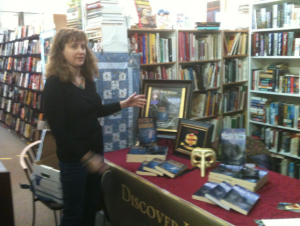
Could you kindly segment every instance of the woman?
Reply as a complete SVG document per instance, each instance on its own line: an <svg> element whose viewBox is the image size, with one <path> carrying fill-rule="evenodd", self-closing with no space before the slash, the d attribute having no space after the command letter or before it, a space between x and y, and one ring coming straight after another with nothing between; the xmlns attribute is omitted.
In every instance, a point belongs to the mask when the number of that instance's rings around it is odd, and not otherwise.
<svg viewBox="0 0 300 226"><path fill-rule="evenodd" d="M56 35L51 46L50 53L49 64L47 65L46 74L47 79L44 90L44 103L45 115L56 140L58 157L61 171L61 179L63 191L64 210L61 225L94 225L100 184L101 174L108 167L103 158L103 138L101 128L97 118L107 116L128 107L143 107L146 101L143 95L138 95L134 94L127 99L121 102L103 105L100 97L97 93L94 81L94 75L98 75L97 60L92 52L87 45L87 39L85 33L76 29L65 28L59 31Z"/></svg>

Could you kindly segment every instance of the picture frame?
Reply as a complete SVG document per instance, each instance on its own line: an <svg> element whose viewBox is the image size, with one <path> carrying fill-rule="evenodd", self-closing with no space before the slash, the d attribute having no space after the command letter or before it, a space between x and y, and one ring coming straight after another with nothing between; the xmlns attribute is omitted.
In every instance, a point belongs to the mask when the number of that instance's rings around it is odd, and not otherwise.
<svg viewBox="0 0 300 226"><path fill-rule="evenodd" d="M146 106L142 109L141 113L141 117L155 117L157 120L157 129L159 138L164 138L175 139L178 127L179 119L182 118L190 118L190 105L192 98L192 80L143 80L142 87L142 93L144 94L147 101Z"/></svg>
<svg viewBox="0 0 300 226"><path fill-rule="evenodd" d="M174 151L173 155L177 155L184 158L190 158L193 149L198 148L210 148L211 146L211 142L214 126L213 124L205 123L207 122L196 121L185 119L180 119L178 126L178 130L175 142Z"/></svg>

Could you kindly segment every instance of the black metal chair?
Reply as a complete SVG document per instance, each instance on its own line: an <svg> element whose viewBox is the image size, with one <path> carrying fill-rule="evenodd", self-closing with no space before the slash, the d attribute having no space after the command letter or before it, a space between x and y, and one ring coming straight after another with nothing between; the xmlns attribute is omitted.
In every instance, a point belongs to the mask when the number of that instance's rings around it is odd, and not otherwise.
<svg viewBox="0 0 300 226"><path fill-rule="evenodd" d="M38 150L33 146L39 145L44 142L42 140L38 140L25 147L22 151L20 157L20 164L24 171L29 182L29 186L28 184L20 184L21 188L24 189L30 189L32 193L33 207L32 226L36 225L35 224L36 207L35 204L38 201L42 202L42 203L54 212L55 222L56 226L58 226L56 211L59 211L60 215L60 220L61 218L61 212L63 208L63 205L56 202L45 199L35 194L34 189L33 182L31 178L31 177L33 173L33 164L36 160L37 154L36 150Z"/></svg>

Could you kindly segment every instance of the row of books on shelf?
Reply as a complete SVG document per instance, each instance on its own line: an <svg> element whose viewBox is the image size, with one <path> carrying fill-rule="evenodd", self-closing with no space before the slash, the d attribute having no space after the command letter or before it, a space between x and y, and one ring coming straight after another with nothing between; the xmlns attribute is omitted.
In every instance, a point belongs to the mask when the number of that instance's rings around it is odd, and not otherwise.
<svg viewBox="0 0 300 226"><path fill-rule="evenodd" d="M283 175L291 177L291 178L300 179L300 161L298 160L292 159L275 153L271 153L272 171L279 173Z"/></svg>
<svg viewBox="0 0 300 226"><path fill-rule="evenodd" d="M287 131L283 129L279 129L263 126L257 126L257 129L255 130L251 133L252 137L262 140L266 146L266 148L275 152L280 153L288 154L288 155L297 157L300 156L299 149L299 144L300 134L296 132L288 131Z"/></svg>
<svg viewBox="0 0 300 226"><path fill-rule="evenodd" d="M21 87L35 90L40 91L42 91L44 87L43 78L41 74L20 73L19 72L9 73L8 73L5 71L4 73L0 73L0 82L12 85Z"/></svg>
<svg viewBox="0 0 300 226"><path fill-rule="evenodd" d="M180 66L180 74L182 79L187 80L193 80L194 82L194 90L200 90L198 91L204 90L215 87L219 87L220 85L220 72L219 67L220 69L219 63L208 63L204 64L191 66Z"/></svg>
<svg viewBox="0 0 300 226"><path fill-rule="evenodd" d="M257 97L251 97L251 103L250 112L251 120L264 123L271 124L271 125L288 127L289 128L300 129L300 119L299 115L300 106L296 104L291 104L279 102L272 102L272 99Z"/></svg>
<svg viewBox="0 0 300 226"><path fill-rule="evenodd" d="M176 61L176 42L175 37L169 38L162 38L160 37L160 33L153 34L149 33L137 34L139 33L132 33L134 34L130 34L129 40L132 52L140 53L142 54L141 59L141 64L158 63L168 62L172 62Z"/></svg>
<svg viewBox="0 0 300 226"><path fill-rule="evenodd" d="M228 60L224 60L224 66L225 64L224 71L224 83L230 83L234 82L247 81L248 79L248 60L246 59L244 60L236 58L237 59Z"/></svg>
<svg viewBox="0 0 300 226"><path fill-rule="evenodd" d="M224 90L223 95L223 113L240 110L246 109L247 103L247 86L238 86L236 87L230 87L230 89L228 89Z"/></svg>
<svg viewBox="0 0 300 226"><path fill-rule="evenodd" d="M0 56L14 55L25 54L38 54L41 52L40 49L40 40L33 39L35 40L26 40L12 43L2 44L0 46Z"/></svg>
<svg viewBox="0 0 300 226"><path fill-rule="evenodd" d="M266 33L262 34L258 33L252 34L252 56L300 56L299 47L300 49L300 38L296 38L295 36L295 32L280 32L278 33Z"/></svg>
<svg viewBox="0 0 300 226"><path fill-rule="evenodd" d="M221 94L216 91L208 91L207 93L203 94L198 94L198 93L193 95L193 99L191 111L191 116L194 117L203 117L212 116L220 114L222 104L221 103L222 101Z"/></svg>
<svg viewBox="0 0 300 226"><path fill-rule="evenodd" d="M267 8L262 8L253 10L252 19L253 30L254 29L280 28L282 27L286 28L293 27L291 28L300 26L300 5L294 3L290 4L287 2L282 3L284 4L275 4L271 6L273 7Z"/></svg>
<svg viewBox="0 0 300 226"><path fill-rule="evenodd" d="M221 59L221 35L219 34L201 34L185 32L179 32L179 38L178 42L179 46L179 60L182 61L193 61L206 60Z"/></svg>
<svg viewBox="0 0 300 226"><path fill-rule="evenodd" d="M169 68L164 67L166 66L158 66L158 67L153 70L153 69L144 70L140 70L140 74L142 79L178 79L176 75L176 73L175 69ZM182 79L181 77L180 79Z"/></svg>
<svg viewBox="0 0 300 226"><path fill-rule="evenodd" d="M23 120L18 117L11 115L13 114L6 113L2 110L0 110L0 121L17 133L27 138L31 141L33 140L33 136L34 132L36 129L36 125L29 123ZM43 117L42 113L41 115L40 113L38 121L41 122Z"/></svg>
<svg viewBox="0 0 300 226"><path fill-rule="evenodd" d="M35 35L40 34L41 30L41 26L37 24L32 24L34 25L29 25L19 26L14 29L16 30L10 30L4 29L2 33L0 33L0 43L12 41L16 40L14 39L19 39L29 37Z"/></svg>
<svg viewBox="0 0 300 226"><path fill-rule="evenodd" d="M243 33L237 32L239 33L230 33L225 35L224 38L223 43L224 41L224 55L246 55L248 51L248 35L247 33Z"/></svg>
<svg viewBox="0 0 300 226"><path fill-rule="evenodd" d="M246 115L244 112L243 114L239 114L232 116L223 116L223 127L221 128L228 129L240 129L245 128Z"/></svg>
<svg viewBox="0 0 300 226"><path fill-rule="evenodd" d="M42 94L40 94L26 90L20 89L18 87L14 87L13 89L6 93L4 92L6 91L3 85L1 86L0 87L0 96L2 100L1 101L1 108L5 109L9 112L11 112L10 107L13 103L19 103L22 105L24 104L30 106L35 109L42 111L43 109Z"/></svg>
<svg viewBox="0 0 300 226"><path fill-rule="evenodd" d="M42 64L40 59L32 57L27 57L17 58L10 57L6 58L0 58L0 69L8 70L27 71L38 72L42 72Z"/></svg>

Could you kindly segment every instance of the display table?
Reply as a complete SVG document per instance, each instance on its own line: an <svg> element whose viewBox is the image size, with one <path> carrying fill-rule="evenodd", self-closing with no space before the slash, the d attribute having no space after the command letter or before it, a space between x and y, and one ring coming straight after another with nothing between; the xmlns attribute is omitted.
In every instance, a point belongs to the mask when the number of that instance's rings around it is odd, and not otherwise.
<svg viewBox="0 0 300 226"><path fill-rule="evenodd" d="M233 210L228 211L218 206L199 201L192 199L192 195L205 183L208 181L208 172L213 168L208 168L205 177L200 177L200 170L198 169L192 171L182 176L173 179L166 177L137 176L143 181L150 184L149 181L160 188L160 189L165 190L178 197L188 202L191 206L196 206L208 212L217 217L234 225L239 225L243 226L250 225L256 225L254 222L255 219L265 219L296 218L300 217L299 213L292 212L288 211L278 210L277 206L279 202L300 202L300 180L295 179L270 171L269 174L269 180L264 187L256 192L261 195L261 198L247 216L239 213ZM105 153L104 157L111 162L113 167L118 166L124 169L128 174L135 173L141 163L126 163L126 155L129 149L120 150L108 153ZM170 154L169 153L167 159L174 159L174 160L188 165L190 170L192 168L190 161ZM144 200L141 196L147 196L147 191L141 191L141 193L136 195L140 200Z"/></svg>

